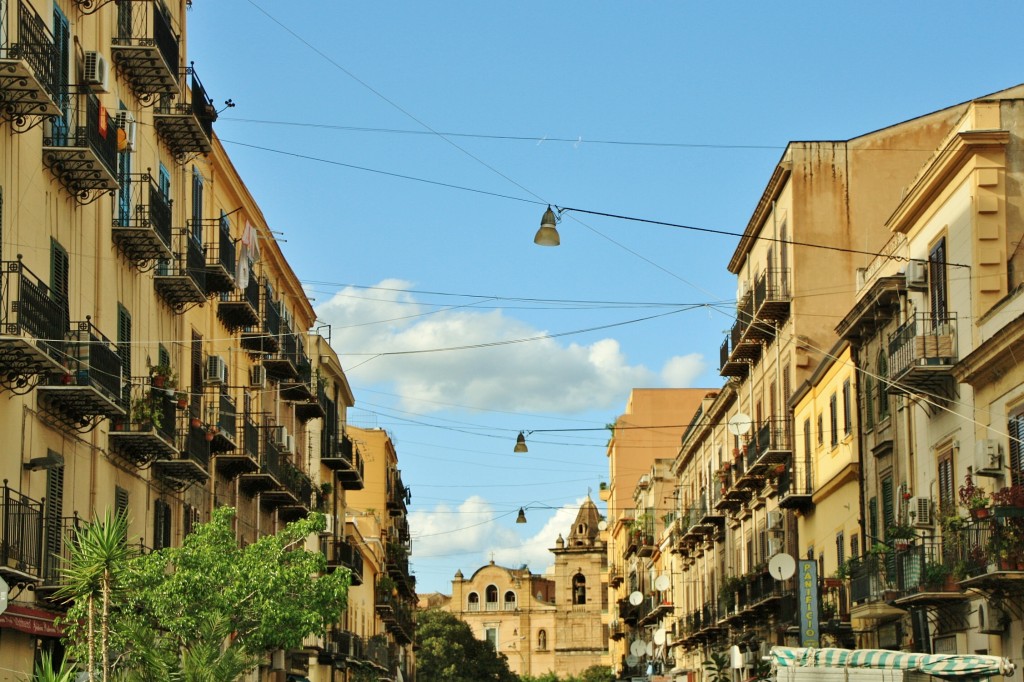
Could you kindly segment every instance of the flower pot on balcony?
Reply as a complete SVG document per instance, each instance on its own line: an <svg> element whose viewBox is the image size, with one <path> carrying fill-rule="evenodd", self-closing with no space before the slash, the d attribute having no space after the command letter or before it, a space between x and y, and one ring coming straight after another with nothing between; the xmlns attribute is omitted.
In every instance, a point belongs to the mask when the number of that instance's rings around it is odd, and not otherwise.
<svg viewBox="0 0 1024 682"><path fill-rule="evenodd" d="M202 423L200 419L195 417L190 420L190 424L192 428L198 428L200 427Z"/></svg>
<svg viewBox="0 0 1024 682"><path fill-rule="evenodd" d="M976 508L969 509L972 519L977 520L988 518L990 514L990 509L987 507L980 507Z"/></svg>

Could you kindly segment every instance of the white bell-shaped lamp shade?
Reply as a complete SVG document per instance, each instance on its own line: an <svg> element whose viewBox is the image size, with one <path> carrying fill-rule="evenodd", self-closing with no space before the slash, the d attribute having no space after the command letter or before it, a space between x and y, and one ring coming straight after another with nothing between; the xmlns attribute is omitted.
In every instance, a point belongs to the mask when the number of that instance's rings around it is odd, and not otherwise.
<svg viewBox="0 0 1024 682"><path fill-rule="evenodd" d="M556 217L549 205L543 216L540 227L537 232L534 239L535 244L543 246L558 246L560 243L560 238L556 228Z"/></svg>

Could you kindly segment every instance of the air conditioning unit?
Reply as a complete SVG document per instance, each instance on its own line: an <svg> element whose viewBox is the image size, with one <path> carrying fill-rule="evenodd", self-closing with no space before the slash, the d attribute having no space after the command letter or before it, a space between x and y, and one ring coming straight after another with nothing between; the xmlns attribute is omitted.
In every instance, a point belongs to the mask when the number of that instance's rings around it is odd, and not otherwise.
<svg viewBox="0 0 1024 682"><path fill-rule="evenodd" d="M931 510L931 500L927 497L912 497L909 501L908 511L913 515L913 525L917 527L929 527L933 526L933 520Z"/></svg>
<svg viewBox="0 0 1024 682"><path fill-rule="evenodd" d="M767 530L772 531L783 531L783 514L782 510L775 509L768 512L767 519Z"/></svg>
<svg viewBox="0 0 1024 682"><path fill-rule="evenodd" d="M291 434L285 435L283 445L286 452L293 455L296 454L295 445L295 437Z"/></svg>
<svg viewBox="0 0 1024 682"><path fill-rule="evenodd" d="M905 281L908 289L925 289L928 284L928 262L917 260L913 260L908 263L905 274Z"/></svg>
<svg viewBox="0 0 1024 682"><path fill-rule="evenodd" d="M325 529L320 533L323 535L333 535L334 531L335 519L332 514L325 514L325 523L326 521Z"/></svg>
<svg viewBox="0 0 1024 682"><path fill-rule="evenodd" d="M286 427L284 426L278 426L274 428L273 440L276 447L285 448L290 437Z"/></svg>
<svg viewBox="0 0 1024 682"><path fill-rule="evenodd" d="M109 88L109 64L105 58L101 53L93 51L86 51L84 57L83 72L83 81L95 91L108 92Z"/></svg>
<svg viewBox="0 0 1024 682"><path fill-rule="evenodd" d="M976 441L976 448L974 464L974 473L978 475L997 476L1002 474L1002 451L1000 443L995 439L982 439Z"/></svg>
<svg viewBox="0 0 1024 682"><path fill-rule="evenodd" d="M261 365L253 365L249 371L249 384L251 388L259 388L261 389L266 387L267 380L265 368Z"/></svg>
<svg viewBox="0 0 1024 682"><path fill-rule="evenodd" d="M271 652L271 662L270 669L273 671L283 671L286 667L286 653L284 649L278 649Z"/></svg>
<svg viewBox="0 0 1024 682"><path fill-rule="evenodd" d="M119 140L118 150L131 152L135 150L136 140L136 120L133 114L126 110L117 110L115 117L116 128L124 131L124 141L123 150Z"/></svg>
<svg viewBox="0 0 1024 682"><path fill-rule="evenodd" d="M978 601L978 616L979 632L985 634L1000 634L1004 632L1006 619L1005 614L1001 606L991 601L985 600Z"/></svg>
<svg viewBox="0 0 1024 682"><path fill-rule="evenodd" d="M210 385L223 385L227 384L228 378L228 369L224 360L220 356L210 355L207 360L205 384Z"/></svg>
<svg viewBox="0 0 1024 682"><path fill-rule="evenodd" d="M737 303L739 303L746 295L748 291L748 285L746 280L739 280L737 288Z"/></svg>
<svg viewBox="0 0 1024 682"><path fill-rule="evenodd" d="M769 538L767 548L768 558L774 557L776 555L782 552L782 541L777 538Z"/></svg>
<svg viewBox="0 0 1024 682"><path fill-rule="evenodd" d="M339 646L337 642L333 641L329 641L325 643L325 650L328 654L337 655L339 654Z"/></svg>

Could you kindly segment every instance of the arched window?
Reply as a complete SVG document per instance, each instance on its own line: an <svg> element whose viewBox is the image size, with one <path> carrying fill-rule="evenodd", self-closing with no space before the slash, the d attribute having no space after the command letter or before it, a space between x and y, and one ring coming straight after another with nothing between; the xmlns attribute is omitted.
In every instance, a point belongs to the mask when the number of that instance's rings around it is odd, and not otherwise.
<svg viewBox="0 0 1024 682"><path fill-rule="evenodd" d="M537 649L542 651L547 649L547 637L546 630L542 629L538 631L537 640Z"/></svg>
<svg viewBox="0 0 1024 682"><path fill-rule="evenodd" d="M480 599L478 593L472 591L468 596L468 600L467 611L478 611L480 607Z"/></svg>
<svg viewBox="0 0 1024 682"><path fill-rule="evenodd" d="M584 605L586 602L586 579L582 574L578 573L573 577L573 605Z"/></svg>
<svg viewBox="0 0 1024 682"><path fill-rule="evenodd" d="M488 610L496 610L498 602L498 589L494 584L488 585L485 591L485 597Z"/></svg>
<svg viewBox="0 0 1024 682"><path fill-rule="evenodd" d="M512 611L516 610L517 604L517 600L516 593L512 591L507 591L504 595L504 610L508 611Z"/></svg>

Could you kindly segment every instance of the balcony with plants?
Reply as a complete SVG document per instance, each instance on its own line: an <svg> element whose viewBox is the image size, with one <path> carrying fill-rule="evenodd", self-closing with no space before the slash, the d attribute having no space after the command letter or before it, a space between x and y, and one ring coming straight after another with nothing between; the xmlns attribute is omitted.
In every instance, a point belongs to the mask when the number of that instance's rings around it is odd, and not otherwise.
<svg viewBox="0 0 1024 682"><path fill-rule="evenodd" d="M31 389L40 375L63 371L65 355L65 341L69 328L68 314L65 303L51 296L50 288L23 264L19 257L18 261L0 261L0 386L17 393L23 393Z"/></svg>
<svg viewBox="0 0 1024 682"><path fill-rule="evenodd" d="M152 375L133 378L128 388L129 410L125 417L113 419L108 438L111 450L134 466L143 466L160 457L172 457L177 451L178 410L186 406L179 407L179 400L173 385L154 386Z"/></svg>
<svg viewBox="0 0 1024 682"><path fill-rule="evenodd" d="M283 482L283 490L289 494L294 501L282 498L282 502L278 509L279 516L285 521L291 521L305 517L315 508L312 482L308 475L292 464L287 462L282 466ZM273 496L278 493L272 491L264 494L266 496Z"/></svg>
<svg viewBox="0 0 1024 682"><path fill-rule="evenodd" d="M158 456L152 463L153 475L166 486L173 490L183 490L193 484L205 484L209 479L211 451L208 426L195 416L190 416L188 410L182 410L178 417L177 431L178 437L177 448L170 454Z"/></svg>
<svg viewBox="0 0 1024 682"><path fill-rule="evenodd" d="M212 149L212 127L218 115L212 100L208 95L193 66L189 66L179 72L177 91L161 95L154 111L154 124L158 136L172 154L179 158L194 154L208 154Z"/></svg>
<svg viewBox="0 0 1024 682"><path fill-rule="evenodd" d="M41 404L52 414L71 427L86 429L98 418L124 418L128 412L127 398L122 379L122 365L117 346L106 337L88 320L71 323L71 330L65 335L63 369L43 376L37 388ZM62 311L58 319L66 319L66 313Z"/></svg>
<svg viewBox="0 0 1024 682"><path fill-rule="evenodd" d="M203 408L205 425L208 433L211 454L219 455L221 453L234 451L238 449L241 442L239 431L239 417L236 402L227 391L227 387L221 386L206 386L203 398Z"/></svg>
<svg viewBox="0 0 1024 682"><path fill-rule="evenodd" d="M745 456L748 474L752 476L764 476L772 469L780 465L785 465L793 454L788 423L787 419L767 419L755 428L745 447Z"/></svg>
<svg viewBox="0 0 1024 682"><path fill-rule="evenodd" d="M202 245L188 229L175 230L172 239L172 258L158 262L154 274L154 288L163 301L176 312L180 313L207 300L205 280L205 258Z"/></svg>
<svg viewBox="0 0 1024 682"><path fill-rule="evenodd" d="M114 35L111 40L111 57L119 72L136 94L146 100L155 95L179 95L179 78L180 40L173 29L171 19L162 3L138 2L134 0L116 0L117 16Z"/></svg>
<svg viewBox="0 0 1024 682"><path fill-rule="evenodd" d="M62 112L58 103L62 100L58 90L57 66L58 62L55 42L48 23L42 19L27 0L21 0L18 4L17 21L8 27L0 47L0 116L11 123L17 133L33 127L29 118L59 116Z"/></svg>
<svg viewBox="0 0 1024 682"><path fill-rule="evenodd" d="M105 193L119 188L117 177L118 134L114 119L95 95L87 91L64 94L69 105L63 116L51 117L45 121L42 151L43 164L74 199L80 203L89 203Z"/></svg>
<svg viewBox="0 0 1024 682"><path fill-rule="evenodd" d="M149 264L155 261L172 259L172 247L171 205L150 173L129 174L126 182L121 187L118 199L115 203L111 237L115 245L124 257L139 270L148 269Z"/></svg>
<svg viewBox="0 0 1024 682"><path fill-rule="evenodd" d="M649 513L643 512L628 521L626 532L626 537L623 557L628 560L634 554L639 557L651 556L655 550L654 519Z"/></svg>

